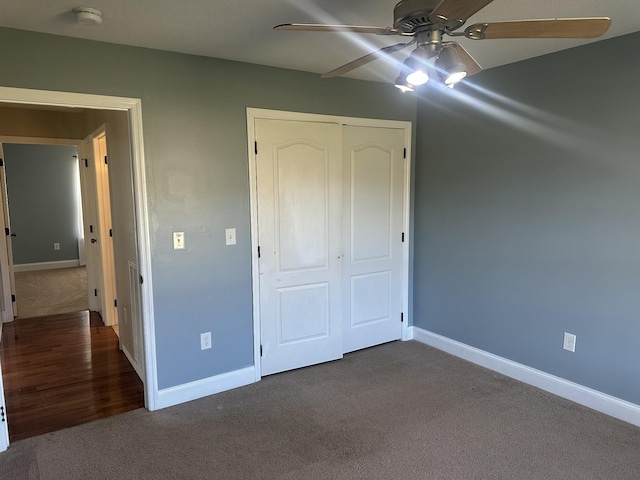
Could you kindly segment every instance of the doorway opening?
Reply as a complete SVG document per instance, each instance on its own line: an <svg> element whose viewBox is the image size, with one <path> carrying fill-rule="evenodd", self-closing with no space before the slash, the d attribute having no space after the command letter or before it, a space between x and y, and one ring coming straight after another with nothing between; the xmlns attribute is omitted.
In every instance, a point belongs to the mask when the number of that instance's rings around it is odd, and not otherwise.
<svg viewBox="0 0 640 480"><path fill-rule="evenodd" d="M4 161L0 170L3 214L6 228L11 232L7 239L7 255L11 280L14 318L23 319L70 312L88 310L88 288L84 250L84 234L82 224L82 208L78 154L78 141L61 139L0 137L0 157Z"/></svg>
<svg viewBox="0 0 640 480"><path fill-rule="evenodd" d="M9 122L20 131L0 129L0 133L27 140L36 137L72 138L79 147L78 161L82 165L90 156L83 156L82 142L92 135L91 141L108 150L108 154L98 153L94 158L109 162L111 180L105 186L117 189L107 203L114 215L113 226L100 232L93 223L95 234L105 233L113 240L115 253L107 264L112 266L117 297L109 301L110 306L118 316L108 322L120 327L120 339L114 334L116 349L126 353L125 363L131 363L137 373L144 381L144 405L154 410L156 393L154 347L151 333L153 317L150 299L152 290L149 267L148 234L140 110L140 100L54 92L44 92L6 88L0 88L0 110L13 110L15 115L33 119L28 122ZM9 344L8 326L13 321L13 306L6 241L3 237L0 259L2 318L5 323L4 333L0 332L2 344ZM104 308L100 315L84 312L68 315L76 318L65 320L86 326L84 333L74 335L75 339L86 338L90 344L105 337L101 327L113 331L110 326L103 327L101 316L108 319L109 315ZM7 422L0 426L0 451L8 447ZM84 352L80 361L98 366L101 361L96 354ZM0 394L0 403L11 425L11 409ZM58 346L67 350L75 341L69 337ZM36 328L50 334L54 322L50 319L49 325ZM102 283L99 293L106 298L108 289ZM65 122L51 122L51 117L57 117L65 117ZM3 365L5 377L11 373L6 371L9 365ZM2 393L6 393L7 383L5 379ZM95 237L96 243L104 237ZM111 408L111 413L117 413L115 408ZM102 391L102 387L97 387L96 392Z"/></svg>

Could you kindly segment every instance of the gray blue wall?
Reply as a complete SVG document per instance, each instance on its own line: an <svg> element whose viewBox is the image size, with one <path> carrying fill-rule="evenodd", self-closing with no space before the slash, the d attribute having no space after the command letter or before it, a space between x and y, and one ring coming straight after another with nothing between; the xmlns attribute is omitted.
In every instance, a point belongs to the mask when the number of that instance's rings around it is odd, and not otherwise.
<svg viewBox="0 0 640 480"><path fill-rule="evenodd" d="M415 97L400 96L392 85L342 79L322 80L312 74L200 57L183 55L0 28L0 57L7 68L0 70L0 86L79 92L141 98L142 104L150 227L159 388L166 388L249 366L253 363L250 251L250 231L246 107L253 107L327 114L415 121ZM173 251L172 231L185 231L186 251ZM238 244L233 247L225 246L224 229L228 227L236 227ZM200 351L200 332L212 331L213 349ZM86 59L92 63L84 69L78 59Z"/></svg>
<svg viewBox="0 0 640 480"><path fill-rule="evenodd" d="M640 219L639 106L640 65L634 60L640 41L635 34L484 72L471 80L484 90L469 89L430 96L419 104L414 195L414 325L640 404L638 377L640 324ZM311 74L5 29L0 29L0 58L11 67L0 70L0 85L142 98L147 168L159 386L166 388L252 365L252 334L246 107L253 107L414 121L417 115L413 96L399 95L392 86L344 79L322 80ZM575 355L561 349L563 330L578 334ZM185 231L187 250L175 252L171 247L171 231ZM199 350L199 333L213 331L213 350ZM224 246L225 227L237 227L238 246ZM92 58L92 65L78 73L78 58Z"/></svg>
<svg viewBox="0 0 640 480"><path fill-rule="evenodd" d="M425 94L418 108L418 136L415 185L414 325L640 405L640 69L637 53L640 48L640 34L633 34L483 72L470 80L477 87L451 92ZM561 349L564 330L578 335L575 354Z"/></svg>
<svg viewBox="0 0 640 480"><path fill-rule="evenodd" d="M15 265L78 259L78 197L77 186L78 176L77 151L76 146L11 144L3 144L6 171L6 178L12 231L17 234L12 240L13 254L13 261ZM60 244L60 250L56 251L52 248L55 241Z"/></svg>

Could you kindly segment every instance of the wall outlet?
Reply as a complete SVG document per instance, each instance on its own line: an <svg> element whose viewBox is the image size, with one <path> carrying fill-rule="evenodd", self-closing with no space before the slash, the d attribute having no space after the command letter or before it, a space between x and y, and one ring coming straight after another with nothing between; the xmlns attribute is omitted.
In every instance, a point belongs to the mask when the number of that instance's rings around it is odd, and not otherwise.
<svg viewBox="0 0 640 480"><path fill-rule="evenodd" d="M564 332L563 347L563 349L567 350L571 352L575 352L576 342L576 335L570 333Z"/></svg>
<svg viewBox="0 0 640 480"><path fill-rule="evenodd" d="M183 249L185 249L185 245L184 232L173 232L173 246L174 250Z"/></svg>
<svg viewBox="0 0 640 480"><path fill-rule="evenodd" d="M54 243L53 244L53 248L55 251L59 251L60 249L60 243L56 242Z"/></svg>
<svg viewBox="0 0 640 480"><path fill-rule="evenodd" d="M201 349L201 350L210 349L212 348L211 333L211 332L200 333Z"/></svg>

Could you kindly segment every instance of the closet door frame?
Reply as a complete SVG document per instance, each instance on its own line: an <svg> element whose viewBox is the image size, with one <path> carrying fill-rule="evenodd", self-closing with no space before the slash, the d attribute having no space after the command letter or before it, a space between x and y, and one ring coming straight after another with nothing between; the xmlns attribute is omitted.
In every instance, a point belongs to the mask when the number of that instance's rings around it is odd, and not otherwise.
<svg viewBox="0 0 640 480"><path fill-rule="evenodd" d="M253 321L255 382L262 378L261 369L261 352L260 293L258 218L256 139L255 124L257 119L266 119L308 122L333 123L342 126L359 126L403 129L405 133L406 159L404 170L403 227L405 240L403 244L402 265L402 340L410 340L412 336L409 312L409 263L411 231L411 207L412 137L412 123L407 121L386 120L314 114L252 108L247 108L247 119L249 174L251 226L251 248Z"/></svg>

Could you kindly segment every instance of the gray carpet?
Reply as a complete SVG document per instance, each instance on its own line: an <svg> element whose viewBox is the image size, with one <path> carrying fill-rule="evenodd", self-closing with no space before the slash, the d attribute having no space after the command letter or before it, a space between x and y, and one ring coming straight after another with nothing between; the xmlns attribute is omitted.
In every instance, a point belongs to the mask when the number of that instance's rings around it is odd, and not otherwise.
<svg viewBox="0 0 640 480"><path fill-rule="evenodd" d="M16 299L18 311L18 318L28 318L87 310L88 306L86 267L79 267L45 270L22 272L15 272Z"/></svg>
<svg viewBox="0 0 640 480"><path fill-rule="evenodd" d="M450 356L415 342L397 342L347 355L343 360L263 378L259 383L156 412L143 409L15 443L0 458L1 479L250 479L570 479L637 480L640 476L640 429Z"/></svg>

